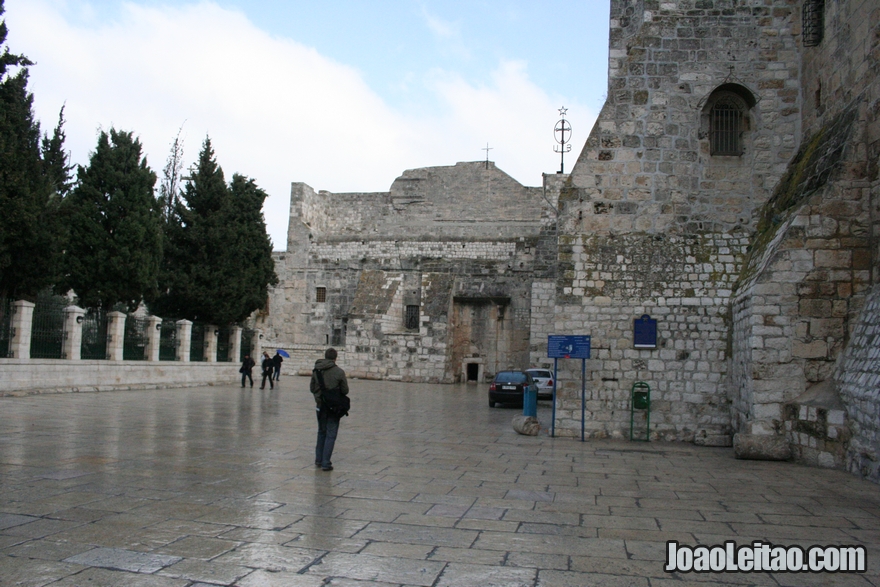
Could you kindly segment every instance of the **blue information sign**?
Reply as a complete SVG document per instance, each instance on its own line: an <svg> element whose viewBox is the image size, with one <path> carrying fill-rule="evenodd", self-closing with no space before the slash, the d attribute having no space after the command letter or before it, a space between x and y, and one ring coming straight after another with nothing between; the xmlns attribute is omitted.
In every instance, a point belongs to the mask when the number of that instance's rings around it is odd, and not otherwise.
<svg viewBox="0 0 880 587"><path fill-rule="evenodd" d="M550 335L548 338L548 358L569 358L590 359L591 339L590 335Z"/></svg>
<svg viewBox="0 0 880 587"><path fill-rule="evenodd" d="M633 337L634 343L634 348L653 349L657 349L657 320L651 318L646 314L634 320L634 333Z"/></svg>

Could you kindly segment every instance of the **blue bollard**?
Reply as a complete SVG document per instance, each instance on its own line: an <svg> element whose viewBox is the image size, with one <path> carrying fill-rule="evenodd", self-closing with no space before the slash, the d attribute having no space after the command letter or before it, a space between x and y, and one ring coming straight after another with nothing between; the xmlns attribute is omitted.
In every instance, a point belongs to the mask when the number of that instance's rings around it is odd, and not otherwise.
<svg viewBox="0 0 880 587"><path fill-rule="evenodd" d="M529 386L525 388L523 398L523 415L526 416L537 417L537 388L533 386Z"/></svg>

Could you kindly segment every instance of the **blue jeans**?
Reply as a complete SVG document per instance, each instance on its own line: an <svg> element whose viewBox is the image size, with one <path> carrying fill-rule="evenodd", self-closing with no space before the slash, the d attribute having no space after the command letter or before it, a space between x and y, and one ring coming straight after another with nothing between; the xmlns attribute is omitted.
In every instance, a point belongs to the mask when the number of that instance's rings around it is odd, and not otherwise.
<svg viewBox="0 0 880 587"><path fill-rule="evenodd" d="M338 432L340 419L320 409L316 411L318 423L318 431L315 458L315 463L320 465L325 468L332 465L331 458Z"/></svg>

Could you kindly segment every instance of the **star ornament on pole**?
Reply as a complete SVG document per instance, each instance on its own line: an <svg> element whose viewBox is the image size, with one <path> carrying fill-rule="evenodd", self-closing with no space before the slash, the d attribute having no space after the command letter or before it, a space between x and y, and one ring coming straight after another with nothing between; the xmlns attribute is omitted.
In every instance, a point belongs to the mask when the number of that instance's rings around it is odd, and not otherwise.
<svg viewBox="0 0 880 587"><path fill-rule="evenodd" d="M571 151L570 139L571 139L572 128L570 124L565 118L568 109L563 106L558 110L560 114L561 118L556 124L554 130L555 139L558 145L554 146L554 152L560 153L561 159L561 164L559 174L564 174L564 154Z"/></svg>

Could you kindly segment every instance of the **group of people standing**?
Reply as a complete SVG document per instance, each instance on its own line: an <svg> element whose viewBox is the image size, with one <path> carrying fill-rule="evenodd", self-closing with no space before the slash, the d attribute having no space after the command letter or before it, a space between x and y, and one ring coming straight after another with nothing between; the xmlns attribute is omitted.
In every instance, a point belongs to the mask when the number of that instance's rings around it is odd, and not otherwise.
<svg viewBox="0 0 880 587"><path fill-rule="evenodd" d="M338 352L331 347L324 352L324 358L316 361L310 384L310 390L316 403L316 412L318 424L318 432L315 453L315 465L325 471L333 471L331 459L338 433L340 419L348 413L341 414L329 408L324 401L325 391L336 390L344 396L348 396L349 390L345 373L336 363ZM262 383L260 389L264 389L268 377L270 389L274 389L274 381L280 380L280 370L283 359L278 351L272 358L264 351L261 364L262 372ZM250 387L254 386L252 370L257 364L249 355L245 355L240 371L242 375L241 385L244 389L246 379L250 379Z"/></svg>
<svg viewBox="0 0 880 587"><path fill-rule="evenodd" d="M274 357L270 357L264 350L261 364L262 376L262 380L260 389L264 389L268 378L270 389L274 389L274 381L279 381L281 366L283 358L278 350ZM241 367L239 371L242 375L241 382L241 387L244 388L246 380L250 380L250 387L254 386L252 371L256 364L254 360L246 353Z"/></svg>

